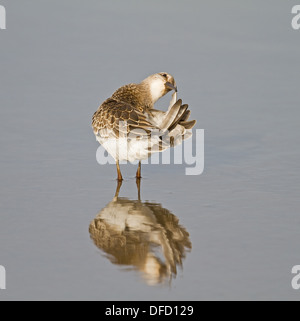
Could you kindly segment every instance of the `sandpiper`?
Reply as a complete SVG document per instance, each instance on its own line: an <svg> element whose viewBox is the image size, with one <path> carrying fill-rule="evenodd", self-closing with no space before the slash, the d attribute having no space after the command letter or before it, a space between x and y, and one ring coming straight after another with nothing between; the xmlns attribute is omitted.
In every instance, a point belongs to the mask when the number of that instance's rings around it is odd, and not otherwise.
<svg viewBox="0 0 300 321"><path fill-rule="evenodd" d="M177 100L177 89L174 77L165 72L161 72L149 76L141 82L137 84L132 83L121 87L114 92L111 97L105 100L100 106L93 116L92 123L93 130L97 140L115 160L117 166L118 180L122 181L122 175L120 169L119 162L124 160L132 162L138 160L139 162L136 177L141 179L141 160L148 158L153 152L160 152L181 143L183 139L190 137L191 133L190 129L195 125L196 120L188 121L190 113L187 104L183 104L181 99ZM168 110L165 112L153 108L156 101L172 90L174 91Z"/></svg>

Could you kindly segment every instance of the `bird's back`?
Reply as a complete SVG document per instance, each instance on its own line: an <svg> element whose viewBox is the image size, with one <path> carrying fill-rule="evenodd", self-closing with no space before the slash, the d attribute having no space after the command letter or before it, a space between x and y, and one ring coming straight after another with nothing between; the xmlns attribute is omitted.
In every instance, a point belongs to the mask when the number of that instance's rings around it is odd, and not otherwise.
<svg viewBox="0 0 300 321"><path fill-rule="evenodd" d="M153 107L151 102L147 94L147 89L141 84L133 84L133 83L121 87L115 91L111 97L114 100L126 103L130 105L134 108L141 112L144 112L146 108L150 108Z"/></svg>
<svg viewBox="0 0 300 321"><path fill-rule="evenodd" d="M145 110L149 108L151 104L146 94L146 88L141 84L132 84L125 85L116 90L111 97L105 100L94 114L92 121L92 126L95 134L106 138L106 130L113 131L115 136L119 137L119 121L126 121L131 128L137 127L147 129L153 127L146 119L146 115L144 115Z"/></svg>

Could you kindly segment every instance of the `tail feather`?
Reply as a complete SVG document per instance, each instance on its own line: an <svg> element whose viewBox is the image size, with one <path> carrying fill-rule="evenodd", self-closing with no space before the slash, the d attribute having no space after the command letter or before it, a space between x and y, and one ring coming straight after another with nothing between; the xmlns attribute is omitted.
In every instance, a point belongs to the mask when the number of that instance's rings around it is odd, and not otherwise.
<svg viewBox="0 0 300 321"><path fill-rule="evenodd" d="M171 130L174 129L181 120L181 118L184 114L186 111L188 107L188 105L186 104L181 106L175 119L171 125L168 129L169 131L173 131Z"/></svg>
<svg viewBox="0 0 300 321"><path fill-rule="evenodd" d="M182 117L181 116L181 121L187 121L189 119L191 112L190 110L186 110L186 111Z"/></svg>
<svg viewBox="0 0 300 321"><path fill-rule="evenodd" d="M165 117L159 127L164 131L168 129L176 119L176 118L181 107L182 101L183 100L179 99L166 114Z"/></svg>
<svg viewBox="0 0 300 321"><path fill-rule="evenodd" d="M148 116L151 123L159 128L161 136L157 137L158 141L154 141L148 145L147 152L150 154L163 151L171 147L174 147L181 144L183 140L190 138L192 134L191 128L192 129L196 123L196 120L188 121L191 113L187 104L182 104L182 100L180 99L175 103L171 104L166 112L152 109L148 112Z"/></svg>
<svg viewBox="0 0 300 321"><path fill-rule="evenodd" d="M192 129L196 123L196 120L191 120L193 121L181 121L178 123L186 129Z"/></svg>

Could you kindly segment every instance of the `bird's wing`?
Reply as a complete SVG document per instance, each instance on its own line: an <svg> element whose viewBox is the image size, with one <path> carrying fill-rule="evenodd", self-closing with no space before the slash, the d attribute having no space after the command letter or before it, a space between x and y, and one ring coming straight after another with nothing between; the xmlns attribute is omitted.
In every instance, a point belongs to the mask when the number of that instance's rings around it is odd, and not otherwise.
<svg viewBox="0 0 300 321"><path fill-rule="evenodd" d="M147 116L129 104L115 99L109 98L103 103L95 113L92 120L92 125L95 135L98 135L104 138L113 138L124 137L129 135L146 136L144 137L151 135L151 132L157 128L156 126L147 120Z"/></svg>
<svg viewBox="0 0 300 321"><path fill-rule="evenodd" d="M154 109L149 110L148 115L148 119L150 123L154 124L164 132L167 130L170 132L175 129L177 125L181 125L186 129L191 129L195 125L196 121L187 121L190 115L190 111L187 104L182 104L182 100L180 99L170 107L169 107L167 112L162 111Z"/></svg>

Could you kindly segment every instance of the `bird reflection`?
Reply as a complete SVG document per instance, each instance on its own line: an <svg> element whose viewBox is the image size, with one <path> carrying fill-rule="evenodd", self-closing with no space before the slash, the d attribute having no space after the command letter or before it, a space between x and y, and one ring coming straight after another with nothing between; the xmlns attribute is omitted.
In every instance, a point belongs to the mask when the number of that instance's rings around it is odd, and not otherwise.
<svg viewBox="0 0 300 321"><path fill-rule="evenodd" d="M140 195L140 180L137 180L138 196L138 200L132 200L123 197L119 197L119 191L123 182L119 182L113 200L102 209L91 223L89 229L90 235L97 247L103 251L111 262L118 265L128 266L136 270L140 271L143 278L148 285L153 285L170 282L177 274L177 266L182 267L182 261L192 246L188 233L184 227L180 226L178 218L167 209L156 203L148 202L142 202Z"/></svg>

